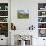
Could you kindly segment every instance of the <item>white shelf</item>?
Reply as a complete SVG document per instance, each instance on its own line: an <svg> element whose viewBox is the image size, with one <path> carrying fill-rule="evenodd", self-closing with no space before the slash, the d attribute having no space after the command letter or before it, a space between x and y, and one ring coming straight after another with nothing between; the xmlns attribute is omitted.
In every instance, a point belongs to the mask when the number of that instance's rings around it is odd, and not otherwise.
<svg viewBox="0 0 46 46"><path fill-rule="evenodd" d="M46 15L42 16L37 16L40 17L46 17Z"/></svg>
<svg viewBox="0 0 46 46"><path fill-rule="evenodd" d="M37 22L40 23L46 23L46 22Z"/></svg>
<svg viewBox="0 0 46 46"><path fill-rule="evenodd" d="M9 17L7 16L0 16L1 17Z"/></svg>
<svg viewBox="0 0 46 46"><path fill-rule="evenodd" d="M0 22L1 23L9 23L7 22Z"/></svg>
<svg viewBox="0 0 46 46"><path fill-rule="evenodd" d="M9 11L7 10L0 10L1 11Z"/></svg>
<svg viewBox="0 0 46 46"><path fill-rule="evenodd" d="M37 10L40 11L46 11L46 10Z"/></svg>
<svg viewBox="0 0 46 46"><path fill-rule="evenodd" d="M46 28L37 28L40 29L46 29Z"/></svg>

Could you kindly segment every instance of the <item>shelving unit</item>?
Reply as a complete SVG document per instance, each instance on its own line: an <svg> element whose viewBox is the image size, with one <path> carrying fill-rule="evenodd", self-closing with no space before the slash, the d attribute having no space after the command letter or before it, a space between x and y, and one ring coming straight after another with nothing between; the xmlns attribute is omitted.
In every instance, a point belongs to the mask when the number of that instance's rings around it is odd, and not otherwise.
<svg viewBox="0 0 46 46"><path fill-rule="evenodd" d="M0 35L5 35L5 37L8 37L8 3L0 3L0 28L1 32L0 30Z"/></svg>
<svg viewBox="0 0 46 46"><path fill-rule="evenodd" d="M46 37L46 3L38 3L38 27L39 37ZM44 32L44 33L43 34L43 32Z"/></svg>

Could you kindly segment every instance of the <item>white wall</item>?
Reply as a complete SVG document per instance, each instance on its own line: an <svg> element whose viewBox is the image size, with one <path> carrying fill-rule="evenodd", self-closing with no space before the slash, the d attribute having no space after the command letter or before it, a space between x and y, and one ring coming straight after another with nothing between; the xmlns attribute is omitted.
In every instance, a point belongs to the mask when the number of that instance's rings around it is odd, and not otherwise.
<svg viewBox="0 0 46 46"><path fill-rule="evenodd" d="M18 0L11 0L11 22L13 22L16 25L16 28L17 28L16 32L20 32L20 30L23 30L23 35L25 30L25 35L27 33L27 29L29 31L28 29L30 25L32 25L33 23L34 27L35 27L35 30L34 30L33 36L35 34L35 36L39 36L37 34L38 31L37 31L37 6L39 6L37 5L37 0L36 1L33 1L33 0L27 0L27 1L26 0L24 1L24 0L21 1L18 1ZM26 9L30 11L30 15L29 15L30 16L29 19L17 19L17 11L18 9L23 10L23 9L26 10ZM22 32L22 31L21 32ZM35 32L36 32L36 33ZM30 33L29 34L30 34Z"/></svg>
<svg viewBox="0 0 46 46"><path fill-rule="evenodd" d="M13 16L11 18L12 21L11 22L14 22L15 25L16 25L17 30L27 30L29 28L29 26L33 24L33 20L35 20L34 18L36 17L36 20L37 20L37 16L34 15L34 10L36 10L35 7L38 8L36 7L38 5L36 4L37 2L35 3L33 1L30 1L30 0L25 1L23 0L23 1L18 1L16 0L14 1L14 0L12 0L12 2L11 2L11 15ZM17 18L17 10L26 10L26 9L29 10L31 12L29 13L29 19L19 19ZM27 3L25 4L25 2ZM32 4L34 4L34 6ZM33 2L33 3L32 2Z"/></svg>
<svg viewBox="0 0 46 46"><path fill-rule="evenodd" d="M33 38L33 46L41 46L41 45L39 45L39 44L43 44L43 40L41 40L42 38L38 38L38 30L37 27L38 27L38 18L37 18L38 17L38 3L46 3L46 0L11 0L11 22L13 22L16 25L16 28L17 29L16 32L20 32L20 30L23 30L23 34L25 30L27 30L29 26L33 24L35 26L35 30L33 30L33 36L35 37ZM23 19L21 20L21 19L17 19L17 11L19 9L21 10L21 9L24 9L25 10L25 9L28 9L30 11L30 15L29 15L30 16L29 19ZM25 35L27 32L25 32ZM38 43L40 43L38 44ZM42 46L44 46L42 45ZM29 30L28 30L29 31ZM22 32L22 31L21 31Z"/></svg>

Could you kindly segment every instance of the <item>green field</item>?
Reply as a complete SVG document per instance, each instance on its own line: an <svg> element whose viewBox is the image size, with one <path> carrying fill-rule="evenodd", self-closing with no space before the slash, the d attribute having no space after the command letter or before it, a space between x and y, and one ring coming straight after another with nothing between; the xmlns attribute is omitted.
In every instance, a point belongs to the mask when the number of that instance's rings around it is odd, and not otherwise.
<svg viewBox="0 0 46 46"><path fill-rule="evenodd" d="M18 13L17 16L19 19L28 19L29 18L29 14L25 13Z"/></svg>

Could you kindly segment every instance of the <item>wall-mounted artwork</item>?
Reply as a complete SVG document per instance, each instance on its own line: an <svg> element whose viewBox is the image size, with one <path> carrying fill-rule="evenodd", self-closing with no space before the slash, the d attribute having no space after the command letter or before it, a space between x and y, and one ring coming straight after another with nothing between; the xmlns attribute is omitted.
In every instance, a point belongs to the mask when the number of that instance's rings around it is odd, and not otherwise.
<svg viewBox="0 0 46 46"><path fill-rule="evenodd" d="M17 18L20 19L29 19L29 10L17 10Z"/></svg>

